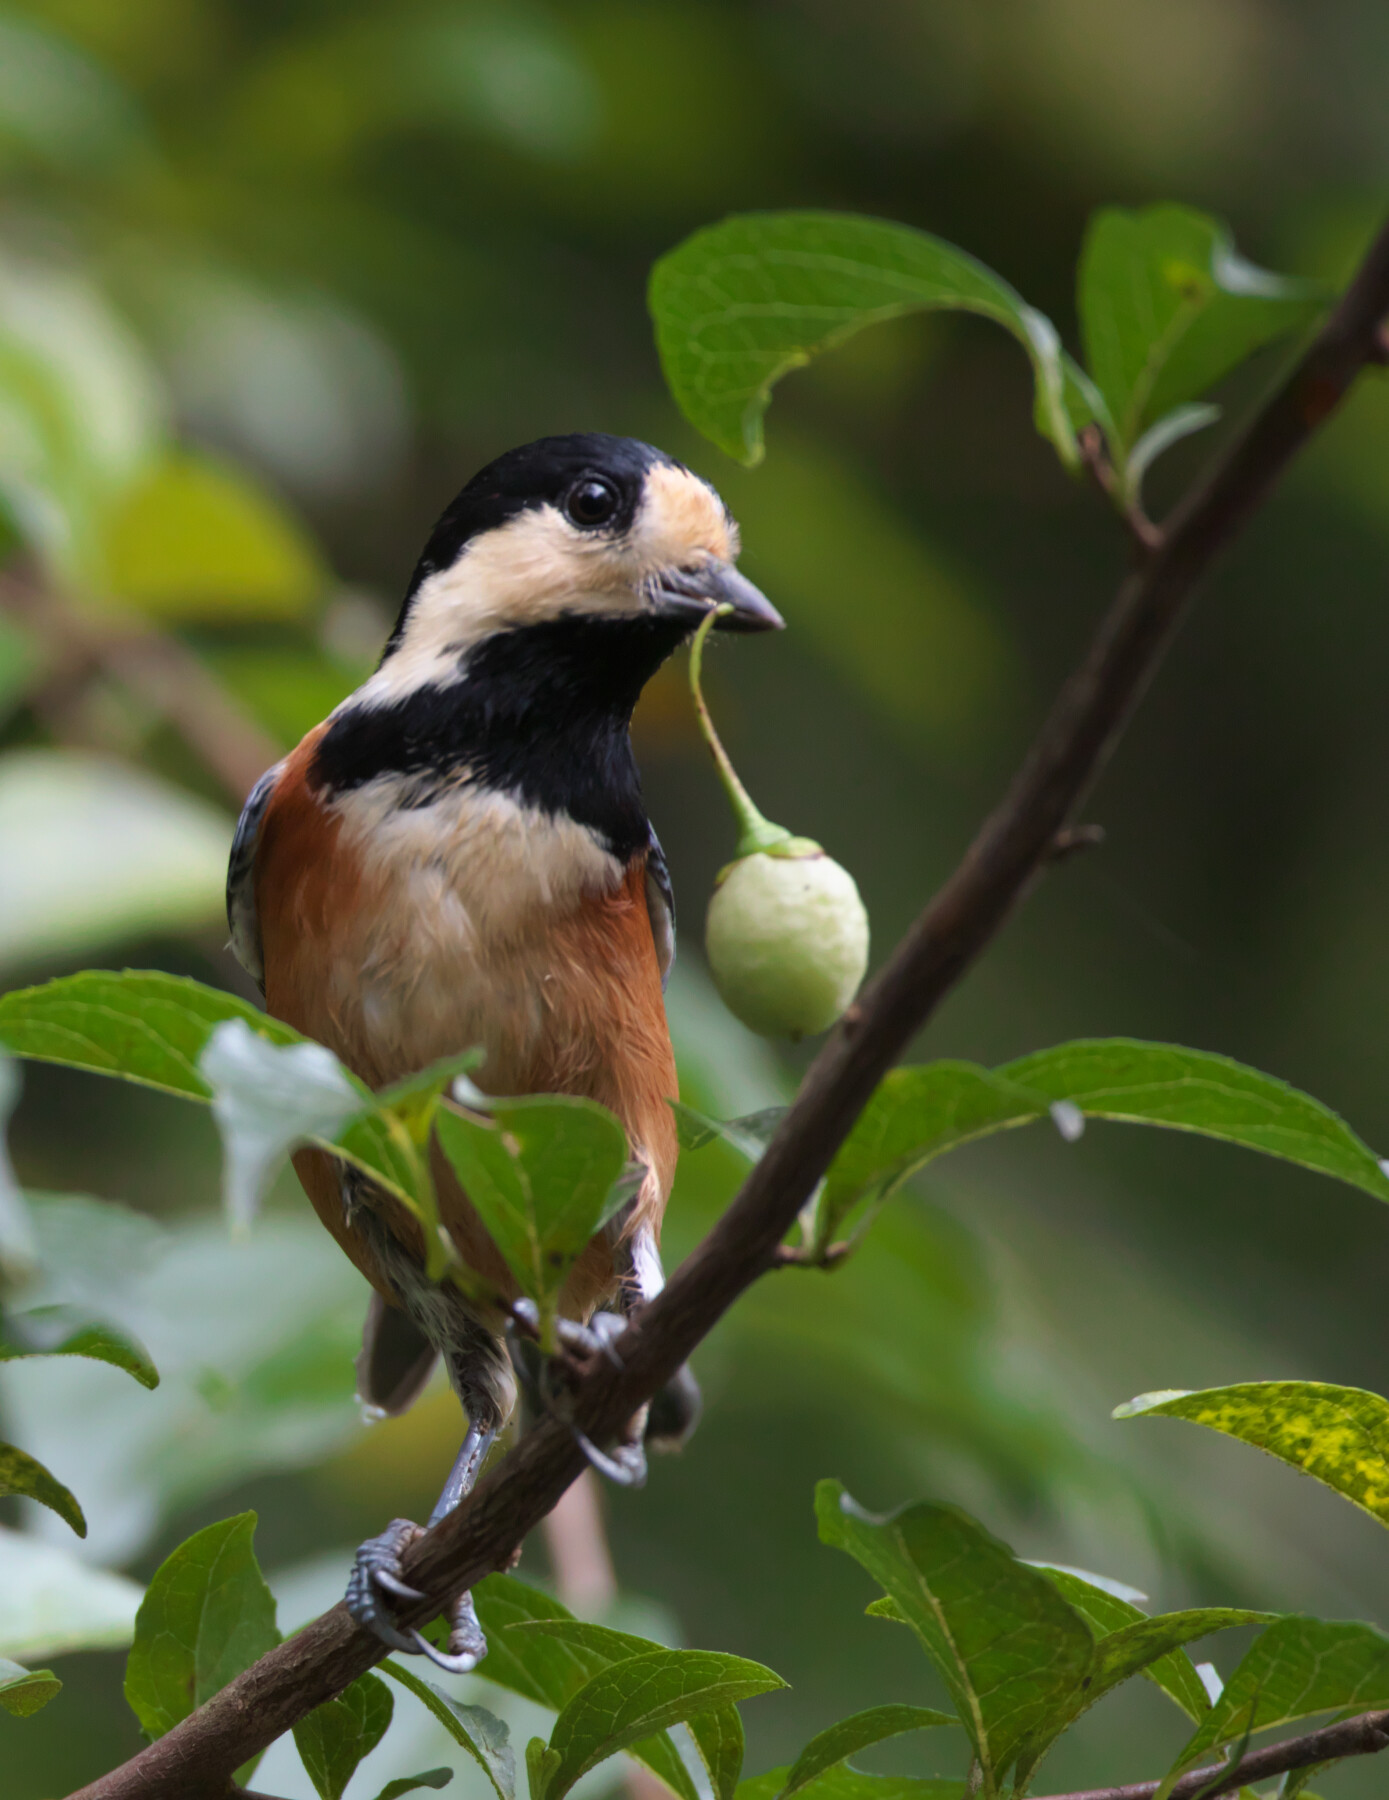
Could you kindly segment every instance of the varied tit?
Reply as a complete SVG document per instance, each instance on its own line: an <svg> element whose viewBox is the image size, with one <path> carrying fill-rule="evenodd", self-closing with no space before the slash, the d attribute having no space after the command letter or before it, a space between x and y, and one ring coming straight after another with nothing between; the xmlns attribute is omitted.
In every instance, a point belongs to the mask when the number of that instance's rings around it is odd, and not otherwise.
<svg viewBox="0 0 1389 1800"><path fill-rule="evenodd" d="M662 1001L675 938L666 862L645 812L628 727L643 685L711 610L726 606L720 628L747 631L780 627L779 614L736 569L738 530L712 486L657 450L632 440L585 433L544 439L506 454L473 478L443 514L421 557L377 671L256 785L233 844L227 894L234 953L262 988L268 1012L327 1046L375 1088L475 1045L486 1052L477 1080L494 1095L552 1092L590 1096L617 1114L643 1172L637 1193L573 1266L560 1306L578 1334L601 1308L622 1316L660 1290L659 1230L674 1171L676 1071ZM502 1316L426 1279L419 1228L397 1203L321 1150L302 1149L293 1160L315 1212L374 1288L357 1368L361 1399L384 1414L405 1410L441 1356L467 1416L467 1434L430 1523L467 1494L516 1399ZM468 1595L455 1604L447 1654L393 1619L392 1598L419 1599L400 1579L400 1554L420 1528L400 1519L360 1549L347 1594L350 1611L394 1649L421 1650L454 1671L472 1668L486 1648ZM518 1295L507 1269L436 1146L433 1161L441 1218L459 1255L512 1303ZM640 1478L643 1430L679 1439L693 1422L697 1389L669 1389L610 1456L585 1445L607 1472Z"/></svg>

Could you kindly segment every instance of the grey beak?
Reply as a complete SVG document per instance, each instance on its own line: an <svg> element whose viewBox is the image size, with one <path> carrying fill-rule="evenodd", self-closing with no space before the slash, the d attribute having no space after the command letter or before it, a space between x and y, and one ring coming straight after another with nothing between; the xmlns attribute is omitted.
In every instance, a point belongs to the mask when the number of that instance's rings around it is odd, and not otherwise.
<svg viewBox="0 0 1389 1800"><path fill-rule="evenodd" d="M660 602L671 611L688 613L692 626L700 622L713 607L730 604L734 610L718 620L714 629L741 632L783 629L785 621L761 591L730 563L712 560L694 569L665 571L656 584Z"/></svg>

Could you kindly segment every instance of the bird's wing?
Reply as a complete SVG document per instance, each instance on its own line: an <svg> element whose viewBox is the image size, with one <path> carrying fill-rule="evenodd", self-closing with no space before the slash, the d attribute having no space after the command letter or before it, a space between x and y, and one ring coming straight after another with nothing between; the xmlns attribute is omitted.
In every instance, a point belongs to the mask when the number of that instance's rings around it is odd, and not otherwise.
<svg viewBox="0 0 1389 1800"><path fill-rule="evenodd" d="M655 830L650 830L650 843L645 868L645 889L647 906L661 974L662 988L666 986L675 955L675 901L668 865Z"/></svg>
<svg viewBox="0 0 1389 1800"><path fill-rule="evenodd" d="M259 779L247 800L236 829L230 854L226 891L226 903L232 950L238 961L257 983L263 995L265 986L261 936L255 901L255 864L260 830L265 812L285 764L277 763Z"/></svg>

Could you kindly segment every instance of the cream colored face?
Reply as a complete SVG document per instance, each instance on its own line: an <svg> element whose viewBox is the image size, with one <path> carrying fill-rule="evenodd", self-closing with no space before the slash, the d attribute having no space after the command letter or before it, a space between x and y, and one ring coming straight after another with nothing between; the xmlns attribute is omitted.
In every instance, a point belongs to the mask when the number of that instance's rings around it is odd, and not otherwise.
<svg viewBox="0 0 1389 1800"><path fill-rule="evenodd" d="M354 698L360 703L385 704L422 685L456 678L460 658L471 646L495 632L541 623L566 614L634 616L652 608L655 583L664 571L691 570L711 562L732 563L739 552L738 531L710 486L684 469L661 463L649 469L630 527L616 534L581 529L553 504L530 508L467 543L454 564L427 577L414 594L400 644Z"/></svg>

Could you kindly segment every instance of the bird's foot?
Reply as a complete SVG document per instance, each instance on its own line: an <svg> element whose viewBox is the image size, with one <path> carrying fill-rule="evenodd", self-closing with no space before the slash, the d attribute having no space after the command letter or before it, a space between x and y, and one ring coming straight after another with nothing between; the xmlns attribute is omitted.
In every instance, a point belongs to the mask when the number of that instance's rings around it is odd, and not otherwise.
<svg viewBox="0 0 1389 1800"><path fill-rule="evenodd" d="M587 1324L561 1316L554 1321L556 1338L562 1350L589 1357L602 1355L619 1370L624 1366L612 1345L626 1328L628 1321L620 1314L605 1311L596 1313ZM513 1304L514 1317L533 1334L539 1331L539 1310L534 1301L524 1297Z"/></svg>
<svg viewBox="0 0 1389 1800"><path fill-rule="evenodd" d="M571 1421L569 1427L578 1446L591 1465L601 1474L618 1486L629 1488L639 1488L645 1484L648 1472L646 1455L640 1436L620 1442L609 1451L602 1450Z"/></svg>
<svg viewBox="0 0 1389 1800"><path fill-rule="evenodd" d="M446 1650L434 1645L417 1627L399 1625L394 1615L393 1602L418 1603L427 1596L404 1580L400 1559L424 1529L410 1520L396 1519L376 1538L369 1539L359 1548L346 1592L346 1605L353 1620L371 1632L390 1649L409 1654L422 1654L451 1673L470 1673L486 1654L487 1645L469 1592L464 1592L452 1604L447 1613L450 1627Z"/></svg>

